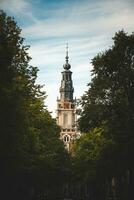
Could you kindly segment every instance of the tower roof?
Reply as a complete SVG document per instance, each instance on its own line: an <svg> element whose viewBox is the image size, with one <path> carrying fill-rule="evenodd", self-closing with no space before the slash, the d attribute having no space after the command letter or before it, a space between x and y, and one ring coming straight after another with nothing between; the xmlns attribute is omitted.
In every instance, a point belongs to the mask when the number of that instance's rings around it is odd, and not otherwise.
<svg viewBox="0 0 134 200"><path fill-rule="evenodd" d="M65 70L69 70L71 67L71 66L68 62L69 58L68 53L68 44L67 42L66 49L66 55L65 60L66 62L63 66L63 67Z"/></svg>

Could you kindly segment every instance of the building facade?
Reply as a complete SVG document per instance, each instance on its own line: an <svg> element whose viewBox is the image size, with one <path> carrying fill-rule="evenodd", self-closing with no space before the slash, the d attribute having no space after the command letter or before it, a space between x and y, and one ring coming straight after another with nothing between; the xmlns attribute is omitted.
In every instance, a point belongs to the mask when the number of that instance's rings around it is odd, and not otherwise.
<svg viewBox="0 0 134 200"><path fill-rule="evenodd" d="M60 98L57 99L57 123L61 128L60 139L64 141L65 147L68 151L70 151L73 144L77 137L79 137L80 134L78 134L77 129L76 120L77 122L76 107L76 99L73 98L74 88L73 89L72 73L70 70L71 66L68 61L69 60L68 51L68 45L67 47L65 60L65 64L63 66L64 71L61 72L62 76L61 84L59 92L60 92Z"/></svg>

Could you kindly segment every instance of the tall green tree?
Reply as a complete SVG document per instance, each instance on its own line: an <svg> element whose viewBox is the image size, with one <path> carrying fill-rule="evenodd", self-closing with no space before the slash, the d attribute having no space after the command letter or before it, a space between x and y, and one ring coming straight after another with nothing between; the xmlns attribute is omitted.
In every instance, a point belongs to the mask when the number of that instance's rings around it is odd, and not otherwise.
<svg viewBox="0 0 134 200"><path fill-rule="evenodd" d="M0 159L1 163L0 168L0 182L1 198L6 199L10 198L15 199L29 199L33 197L37 191L44 190L45 187L53 186L54 180L59 184L63 181L66 170L68 160L68 156L64 148L63 144L59 139L59 134L60 130L55 121L51 116L44 105L45 93L41 91L41 86L36 83L38 69L29 64L30 58L27 51L30 47L24 44L24 40L21 36L21 30L17 25L13 18L9 17L2 11L0 11L0 139ZM66 163L63 165L60 163Z"/></svg>
<svg viewBox="0 0 134 200"><path fill-rule="evenodd" d="M91 83L88 83L89 89L82 98L82 102L81 100L83 110L79 121L80 129L83 131L87 131L94 127L99 126L106 123L108 128L107 137L113 138L118 144L122 145L122 151L124 148L124 155L127 154L127 160L131 152L127 152L129 147L129 151L133 152L133 147L132 142L134 138L134 34L128 35L123 31L118 31L120 32L116 33L113 39L115 44L108 50L104 52L97 55L92 61L93 66Z"/></svg>
<svg viewBox="0 0 134 200"><path fill-rule="evenodd" d="M108 177L107 178L111 176L120 177L120 180L125 180L126 172L128 172L129 188L133 187L134 183L134 161L133 157L134 147L134 33L129 35L122 30L122 31L117 32L113 38L114 43L112 47L105 51L96 55L92 60L93 69L92 72L92 79L88 86L88 90L83 96L81 100L82 112L79 120L79 124L80 130L84 132L88 132L95 128L104 126L103 137L107 140L111 140L115 144L113 147L113 151L110 151L110 155L111 159L110 164L111 168L110 170L105 166L103 172ZM107 155L107 150L103 149L103 153L100 158L101 158L99 163L107 163L108 158L103 155ZM132 194L132 190L127 193L127 195ZM129 199L128 195L126 198L122 196L122 199ZM125 184L118 180L120 182L119 186ZM105 173L105 168L106 170L107 173ZM98 173L100 171L97 169ZM85 151L84 149L81 151ZM123 189L122 192L123 195Z"/></svg>
<svg viewBox="0 0 134 200"><path fill-rule="evenodd" d="M131 120L133 117L133 106L134 90L133 92L134 87L133 76L134 76L133 72L134 68L134 33L128 36L124 31L120 31L116 33L113 39L115 44L108 50L102 53L99 53L92 61L93 66L92 75L92 81L88 85L89 89L86 93L82 98L82 104L83 108L82 117L80 121L80 127L87 130L97 125L102 123L103 119L105 121L106 117L112 117L112 111L114 112L115 106L119 108L119 113L124 111L123 116L127 117L128 113ZM86 114L86 108L91 110L92 116L88 118L91 115ZM83 120L87 118L85 126L82 126ZM94 112L92 111L94 104L96 108ZM125 106L124 110L121 108ZM97 115L97 121L95 119ZM108 110L110 113L109 115Z"/></svg>

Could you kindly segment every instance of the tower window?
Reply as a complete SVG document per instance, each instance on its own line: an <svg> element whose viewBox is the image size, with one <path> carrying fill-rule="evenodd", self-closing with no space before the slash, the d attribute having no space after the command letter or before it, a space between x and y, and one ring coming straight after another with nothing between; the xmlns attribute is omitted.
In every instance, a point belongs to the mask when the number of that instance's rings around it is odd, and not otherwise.
<svg viewBox="0 0 134 200"><path fill-rule="evenodd" d="M70 140L70 136L69 135L65 135L63 139L65 143L66 142L69 142Z"/></svg>

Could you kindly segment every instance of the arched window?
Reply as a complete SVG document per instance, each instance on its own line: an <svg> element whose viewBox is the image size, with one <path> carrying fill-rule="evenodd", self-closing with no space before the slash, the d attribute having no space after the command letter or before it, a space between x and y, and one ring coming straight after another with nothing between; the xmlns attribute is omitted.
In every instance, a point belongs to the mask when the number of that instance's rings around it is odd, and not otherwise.
<svg viewBox="0 0 134 200"><path fill-rule="evenodd" d="M65 135L63 139L65 143L66 142L69 142L70 140L70 136L69 135Z"/></svg>

